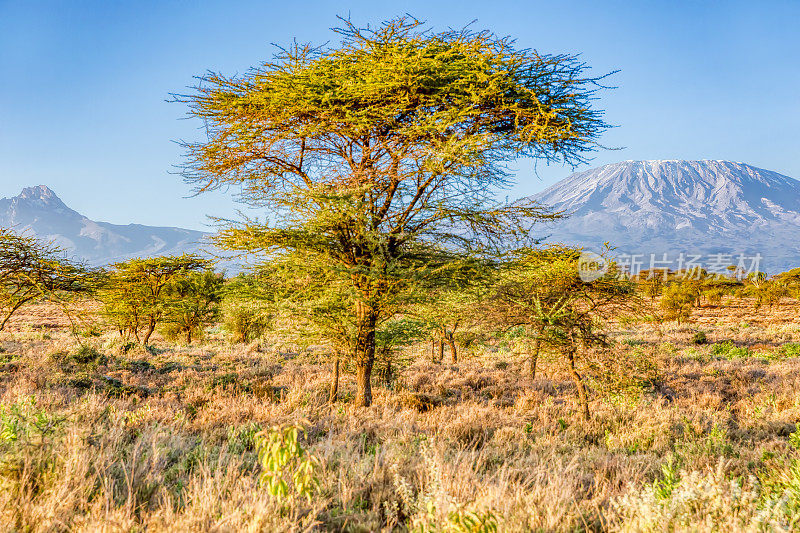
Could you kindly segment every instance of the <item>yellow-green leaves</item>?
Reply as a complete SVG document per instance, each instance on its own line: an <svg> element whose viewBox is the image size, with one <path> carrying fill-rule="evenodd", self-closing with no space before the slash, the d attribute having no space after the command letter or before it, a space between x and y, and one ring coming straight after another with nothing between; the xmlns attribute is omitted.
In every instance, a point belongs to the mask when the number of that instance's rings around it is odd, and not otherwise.
<svg viewBox="0 0 800 533"><path fill-rule="evenodd" d="M280 500L297 496L306 498L310 501L313 493L318 487L318 482L315 473L320 464L318 459L304 448L299 439L304 430L301 426L297 425L282 427L276 426L269 430L263 431L256 435L256 442L259 460L262 467L262 473L259 480L260 485L266 487L270 494Z"/></svg>
<svg viewBox="0 0 800 533"><path fill-rule="evenodd" d="M23 306L39 298L46 298L56 301L63 301L64 296L91 292L95 290L100 277L97 272L88 269L65 258L64 252L56 246L27 235L19 235L6 228L0 228L0 330L2 330L12 315Z"/></svg>

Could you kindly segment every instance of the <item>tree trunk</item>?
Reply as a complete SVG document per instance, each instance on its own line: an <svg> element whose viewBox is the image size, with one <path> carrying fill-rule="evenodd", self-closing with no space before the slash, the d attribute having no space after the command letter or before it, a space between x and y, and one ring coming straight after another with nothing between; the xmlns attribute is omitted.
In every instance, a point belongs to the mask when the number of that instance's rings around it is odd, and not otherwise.
<svg viewBox="0 0 800 533"><path fill-rule="evenodd" d="M148 327L143 338L142 343L146 347L148 343L151 336L154 331L155 327L156 324L154 319L150 319L148 325Z"/></svg>
<svg viewBox="0 0 800 533"><path fill-rule="evenodd" d="M186 340L187 344L191 344L192 340L192 333L191 328L187 330L186 335Z"/></svg>
<svg viewBox="0 0 800 533"><path fill-rule="evenodd" d="M455 342L452 334L448 334L447 340L449 347L451 355L452 363L454 364L458 362L457 350L457 346Z"/></svg>
<svg viewBox="0 0 800 533"><path fill-rule="evenodd" d="M538 334L534 342L533 348L530 355L529 368L531 381L536 379L536 374L538 361L538 357L540 349L540 339Z"/></svg>
<svg viewBox="0 0 800 533"><path fill-rule="evenodd" d="M371 375L375 357L375 331L377 320L377 312L362 301L356 303L357 327L354 351L354 358L356 365L357 391L355 402L356 407L368 407L372 404Z"/></svg>
<svg viewBox="0 0 800 533"><path fill-rule="evenodd" d="M584 420L588 421L590 417L587 392L581 376L577 371L576 367L575 358L576 349L573 343L568 348L568 357L570 368L570 374L577 390L580 406Z"/></svg>
<svg viewBox="0 0 800 533"><path fill-rule="evenodd" d="M531 380L535 380L541 343L541 337L543 334L543 326L536 327L536 335L534 343L533 348L530 354L529 368Z"/></svg>
<svg viewBox="0 0 800 533"><path fill-rule="evenodd" d="M338 395L339 374L340 362L340 358L337 356L334 361L334 371L332 379L330 386L329 399L329 403L333 404L337 401Z"/></svg>
<svg viewBox="0 0 800 533"><path fill-rule="evenodd" d="M391 387L393 375L393 371L391 361L391 359L388 359L387 362L386 370L384 378L384 381L387 388Z"/></svg>
<svg viewBox="0 0 800 533"><path fill-rule="evenodd" d="M431 338L431 360L432 362L436 362L436 342L435 338Z"/></svg>
<svg viewBox="0 0 800 533"><path fill-rule="evenodd" d="M444 358L444 340L439 340L438 343L438 361L436 362L442 362Z"/></svg>

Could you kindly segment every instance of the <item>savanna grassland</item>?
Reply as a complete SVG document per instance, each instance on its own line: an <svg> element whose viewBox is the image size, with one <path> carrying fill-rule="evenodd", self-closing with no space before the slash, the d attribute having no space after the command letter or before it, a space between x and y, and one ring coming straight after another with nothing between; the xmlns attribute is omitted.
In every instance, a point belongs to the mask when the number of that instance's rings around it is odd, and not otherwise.
<svg viewBox="0 0 800 533"><path fill-rule="evenodd" d="M408 364L387 381L374 377L372 407L354 406L355 377L345 364L336 403L328 404L331 363L266 336L260 341L236 344L219 324L208 328L203 339L188 345L168 341L155 334L148 349L122 342L116 332L105 330L89 316L76 333L57 307L46 304L25 307L0 335L0 520L3 530L56 531L260 531L321 530L360 531L628 531L797 530L800 499L800 328L797 301L787 299L757 310L747 299L725 299L722 304L701 306L685 324L624 321L613 326L611 350L640 358L647 371L619 388L589 381L591 420L579 417L574 385L557 360L542 354L536 379L532 380L512 338L479 341L463 351L458 362L432 361L428 343L406 348ZM274 496L259 479L264 469L256 451L259 431L296 424L303 427L298 443L313 463L314 484L308 492Z"/></svg>

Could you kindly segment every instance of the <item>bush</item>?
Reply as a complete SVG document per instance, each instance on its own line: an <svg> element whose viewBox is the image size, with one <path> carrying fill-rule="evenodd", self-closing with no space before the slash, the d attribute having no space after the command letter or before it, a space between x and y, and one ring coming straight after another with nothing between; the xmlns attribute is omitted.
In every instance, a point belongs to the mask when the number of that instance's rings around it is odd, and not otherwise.
<svg viewBox="0 0 800 533"><path fill-rule="evenodd" d="M96 348L89 346L85 346L85 345L80 347L76 353L72 355L72 360L79 364L89 364L94 362L98 362L102 357Z"/></svg>
<svg viewBox="0 0 800 533"><path fill-rule="evenodd" d="M309 453L299 441L300 435L305 431L301 426L276 427L270 430L258 432L255 436L255 441L262 470L259 480L259 486L266 486L270 494L274 497L281 500L288 498L290 494L305 498L310 502L313 493L317 490L319 483L315 473L319 466L319 459Z"/></svg>
<svg viewBox="0 0 800 533"><path fill-rule="evenodd" d="M43 490L43 484L47 477L52 475L55 463L58 459L53 450L54 441L61 430L63 419L37 407L35 398L31 396L10 404L0 404L0 482L5 496L15 498L30 498Z"/></svg>
<svg viewBox="0 0 800 533"><path fill-rule="evenodd" d="M692 339L692 343L698 345L703 345L708 343L708 340L705 332L703 331L699 331L694 334L694 335Z"/></svg>
<svg viewBox="0 0 800 533"><path fill-rule="evenodd" d="M233 342L245 343L259 339L269 328L270 321L268 316L266 316L258 306L250 302L233 299L226 299L223 304L223 328L233 336Z"/></svg>
<svg viewBox="0 0 800 533"><path fill-rule="evenodd" d="M796 358L800 357L800 343L790 342L792 343L787 343L781 346L779 351L782 356L788 358Z"/></svg>
<svg viewBox="0 0 800 533"><path fill-rule="evenodd" d="M722 357L726 359L732 359L749 357L753 355L750 349L746 347L737 347L730 341L726 341L719 343L712 344L711 353L713 356Z"/></svg>
<svg viewBox="0 0 800 533"><path fill-rule="evenodd" d="M690 279L689 281L675 282L668 285L664 290L660 305L664 313L665 320L674 320L680 323L684 322L690 318L698 296L697 289Z"/></svg>

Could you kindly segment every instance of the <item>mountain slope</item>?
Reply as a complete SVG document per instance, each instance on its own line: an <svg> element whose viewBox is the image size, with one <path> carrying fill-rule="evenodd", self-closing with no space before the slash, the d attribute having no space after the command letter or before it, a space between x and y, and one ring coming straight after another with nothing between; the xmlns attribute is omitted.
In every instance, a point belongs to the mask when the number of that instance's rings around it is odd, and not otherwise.
<svg viewBox="0 0 800 533"><path fill-rule="evenodd" d="M534 199L570 214L569 218L551 224L549 241L559 241L597 249L607 240L623 254L641 254L648 259L653 254L675 256L681 253L708 256L720 253L733 255L734 265L738 254L760 254L764 257L761 267L769 272L800 266L800 182L786 176L740 163L724 161L671 161L626 161L576 173L536 195Z"/></svg>
<svg viewBox="0 0 800 533"><path fill-rule="evenodd" d="M55 243L77 257L92 265L102 265L134 257L180 254L200 251L205 233L179 228L146 226L137 224L121 225L93 221L66 206L56 194L44 185L35 187L25 188L18 196L0 199L0 226L13 228L18 232L26 232Z"/></svg>

